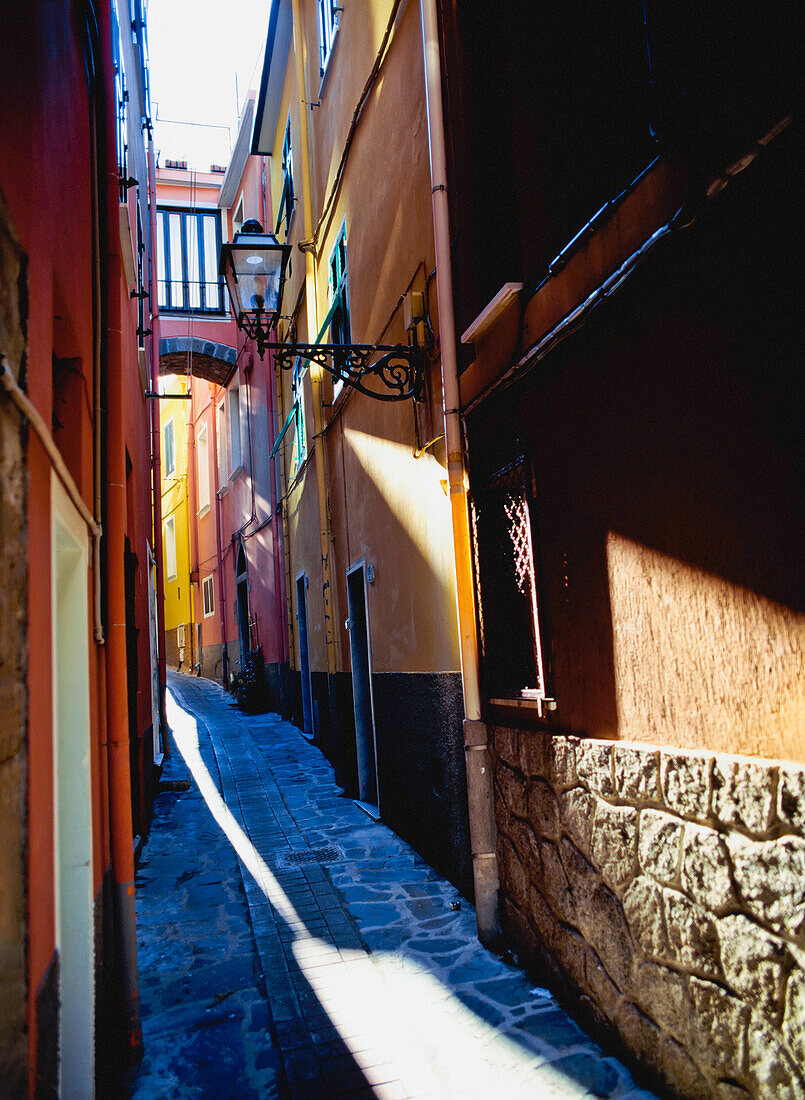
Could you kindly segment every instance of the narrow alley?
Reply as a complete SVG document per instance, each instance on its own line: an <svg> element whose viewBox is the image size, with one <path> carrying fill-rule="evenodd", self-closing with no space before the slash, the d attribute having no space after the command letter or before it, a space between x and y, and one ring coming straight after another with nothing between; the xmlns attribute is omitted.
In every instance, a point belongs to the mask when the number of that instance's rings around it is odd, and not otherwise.
<svg viewBox="0 0 805 1100"><path fill-rule="evenodd" d="M408 1097L606 1097L635 1100L653 1095L637 1087L627 1070L588 1038L544 988L535 987L523 971L479 947L472 906L404 842L341 795L326 759L295 727L273 714L245 717L218 686L207 680L169 674L168 716L175 742L137 879L140 970L145 1055L131 1087L133 1100L203 1097L229 1098L374 1096L390 1100Z"/></svg>
<svg viewBox="0 0 805 1100"><path fill-rule="evenodd" d="M491 5L444 0L5 0L0 6L0 1069L0 1100L305 1100L309 1097L670 1100L805 1100L805 644L802 314L798 4L515 2Z"/></svg>

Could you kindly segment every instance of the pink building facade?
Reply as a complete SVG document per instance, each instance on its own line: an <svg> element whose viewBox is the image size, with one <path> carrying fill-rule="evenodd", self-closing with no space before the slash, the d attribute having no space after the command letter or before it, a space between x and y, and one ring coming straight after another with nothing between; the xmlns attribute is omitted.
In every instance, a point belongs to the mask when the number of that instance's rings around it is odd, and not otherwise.
<svg viewBox="0 0 805 1100"><path fill-rule="evenodd" d="M284 697L285 615L281 520L271 453L277 430L276 396L270 360L261 360L253 346L236 328L217 269L221 243L231 237L248 217L266 221L270 204L262 159L247 156L253 104L249 101L231 164L225 175L170 168L157 170L158 225L157 240L160 262L160 373L189 376L190 420L188 460L191 576L175 578L174 584L191 584L193 596L193 636L186 643L184 667L230 686L247 668L256 670L261 689L270 684L277 703ZM165 638L169 664L178 665L178 646L172 637Z"/></svg>

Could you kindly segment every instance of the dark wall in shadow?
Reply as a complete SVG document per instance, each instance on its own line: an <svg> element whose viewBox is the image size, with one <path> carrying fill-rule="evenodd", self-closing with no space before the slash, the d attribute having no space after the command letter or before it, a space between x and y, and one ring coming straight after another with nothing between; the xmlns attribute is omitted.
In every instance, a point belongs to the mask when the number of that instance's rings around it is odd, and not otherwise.
<svg viewBox="0 0 805 1100"><path fill-rule="evenodd" d="M565 727L599 736L617 735L622 702L616 680L611 567L606 549L613 535L724 583L724 601L732 600L731 587L780 605L780 624L802 610L802 373L799 363L798 305L801 261L795 226L793 135L785 133L718 198L706 204L694 225L671 238L590 321L520 382L481 407L470 419L472 475L483 465L483 457L508 438L531 453L536 477L535 537L550 683L560 703L555 722ZM708 631L701 622L691 632L694 642ZM747 647L756 644L747 614ZM757 745L777 756L774 743ZM758 662L758 683L767 674ZM649 665L659 654L642 654Z"/></svg>
<svg viewBox="0 0 805 1100"><path fill-rule="evenodd" d="M462 722L464 715L460 673L389 673L373 675L372 681L376 725L384 733L378 740L378 762L381 814L384 821L423 855L433 867L455 884L467 898L473 896Z"/></svg>

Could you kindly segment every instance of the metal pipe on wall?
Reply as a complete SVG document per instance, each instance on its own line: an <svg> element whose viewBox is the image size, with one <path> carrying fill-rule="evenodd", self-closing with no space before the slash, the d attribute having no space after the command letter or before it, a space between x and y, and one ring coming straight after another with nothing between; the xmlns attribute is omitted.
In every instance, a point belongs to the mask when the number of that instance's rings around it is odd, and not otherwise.
<svg viewBox="0 0 805 1100"><path fill-rule="evenodd" d="M98 129L99 163L102 167L99 213L104 269L102 312L106 331L104 371L106 417L105 450L106 493L104 529L107 542L106 559L107 626L106 641L106 701L108 744L110 829L126 1040L131 1057L138 1058L143 1050L138 984L133 837L132 795L127 695L126 609L125 590L126 484L122 328L123 312L120 283L119 180L116 159L115 115L101 103L98 112L104 124ZM111 10L107 4L98 6L99 42L110 43L112 39ZM111 50L106 46L101 50L103 85L108 88L115 87Z"/></svg>
<svg viewBox="0 0 805 1100"><path fill-rule="evenodd" d="M330 571L332 541L330 531L329 506L327 491L326 451L323 434L322 368L312 362L309 368L311 382L315 456L322 578L322 603L327 672L332 674L336 670L333 595ZM304 249L305 259L306 309L309 343L316 343L318 335L318 318L315 256L312 245L313 229L307 120L307 99L305 79L305 41L299 0L293 0L293 35L297 89L300 105L300 122L304 234L309 246Z"/></svg>
<svg viewBox="0 0 805 1100"><path fill-rule="evenodd" d="M163 561L163 547L161 485L161 440L158 399L149 402L152 444L151 460L152 480L154 554L157 562L156 579L157 628L158 646L159 714L162 727L161 742L165 756L171 758L170 743L168 738L165 705L166 677L164 577L162 565ZM149 136L147 152L148 167L150 287L151 369L150 383L152 392L158 392L160 327L158 300L158 262L155 249L157 239L156 222L156 189L153 141Z"/></svg>
<svg viewBox="0 0 805 1100"><path fill-rule="evenodd" d="M481 717L478 646L468 501L468 484L461 423L455 329L445 141L438 22L436 0L421 0L421 17L431 175L445 433L452 520L461 669L465 711L464 736L477 926L480 940L489 945L500 937L499 886L491 771L486 726Z"/></svg>
<svg viewBox="0 0 805 1100"><path fill-rule="evenodd" d="M281 669L283 662L289 659L289 636L286 628L287 608L290 596L280 558L281 553L284 560L284 548L281 530L280 518L277 507L279 494L275 461L269 460L271 526L275 622L278 646L278 663ZM269 455L273 452L277 434L277 418L279 407L279 393L272 352L263 362L267 387L267 413L269 433ZM268 186L266 156L260 156L260 185L262 220L264 226L268 226Z"/></svg>
<svg viewBox="0 0 805 1100"><path fill-rule="evenodd" d="M188 544L189 564L190 624L192 637L190 647L191 665L194 669L200 658L196 625L196 605L195 588L200 585L197 537L197 516L198 506L197 502L195 424L195 409L194 380L191 374L188 378L190 398L187 425L188 507Z"/></svg>
<svg viewBox="0 0 805 1100"><path fill-rule="evenodd" d="M98 152L98 122L97 113L94 109L90 114L91 138L93 151L91 167L91 182L93 237L93 386L94 411L93 432L93 473L94 493L93 513L99 529L93 533L93 595L95 627L93 631L97 645L105 644L102 616L102 594L101 590L102 560L100 519L102 508L102 441L101 434L102 412L101 382L102 334L101 302L102 298L102 263L100 243L100 201Z"/></svg>
<svg viewBox="0 0 805 1100"><path fill-rule="evenodd" d="M285 628L287 613L287 601L288 597L280 557L284 555L284 550L278 505L279 491L276 466L274 460L269 460L270 502L272 521L272 549L274 588L275 622L277 632L279 665L287 660L289 655L287 632ZM272 356L265 364L267 380L269 436L269 453L274 449L277 433L277 412L279 408L279 395Z"/></svg>
<svg viewBox="0 0 805 1100"><path fill-rule="evenodd" d="M102 134L106 213L103 220L106 233L106 377L107 432L106 437L107 512L103 526L107 536L107 715L109 750L109 804L115 896L120 942L126 1042L135 1058L142 1052L143 1036L140 1015L140 993L137 987L137 949L134 898L134 863L131 772L125 629L125 440L123 384L122 312L120 286L121 265L118 202L118 168L115 158L114 116L106 112L106 131ZM102 41L111 41L108 9L99 9ZM102 51L107 87L114 87L110 54Z"/></svg>
<svg viewBox="0 0 805 1100"><path fill-rule="evenodd" d="M218 406L214 395L211 393L210 405L212 425L215 515L216 555L218 575L219 601L221 632L222 658L222 684L226 689L228 682L228 655L226 638L225 591L225 583L223 569L224 565L222 548L220 484L219 479L219 459L217 425ZM220 446L224 446L223 439Z"/></svg>

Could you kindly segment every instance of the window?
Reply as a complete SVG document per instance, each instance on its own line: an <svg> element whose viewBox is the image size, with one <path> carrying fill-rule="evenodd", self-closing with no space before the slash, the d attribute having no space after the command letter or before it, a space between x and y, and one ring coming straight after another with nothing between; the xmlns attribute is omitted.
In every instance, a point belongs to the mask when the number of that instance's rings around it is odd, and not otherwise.
<svg viewBox="0 0 805 1100"><path fill-rule="evenodd" d="M318 0L318 14L320 45L320 75L323 76L332 50L338 25L336 17L338 10L334 0Z"/></svg>
<svg viewBox="0 0 805 1100"><path fill-rule="evenodd" d="M175 529L175 517L171 516L166 520L164 525L165 535L165 555L166 577L168 581L176 580L177 576L176 544Z"/></svg>
<svg viewBox="0 0 805 1100"><path fill-rule="evenodd" d="M297 358L292 373L292 391L294 398L294 405L293 409L295 438L291 468L291 477L295 476L305 460L307 455L306 425L304 411L304 394L303 381L307 366L307 361Z"/></svg>
<svg viewBox="0 0 805 1100"><path fill-rule="evenodd" d="M215 608L214 601L214 592L213 575L211 574L203 579L202 584L203 610L203 614L204 618L212 616Z"/></svg>
<svg viewBox="0 0 805 1100"><path fill-rule="evenodd" d="M172 475L175 471L175 438L174 419L170 418L164 426L163 431L163 470L166 477Z"/></svg>
<svg viewBox="0 0 805 1100"><path fill-rule="evenodd" d="M200 515L210 507L210 483L208 435L206 424L199 429L197 449L197 471L198 475L197 482L198 508Z"/></svg>
<svg viewBox="0 0 805 1100"><path fill-rule="evenodd" d="M329 261L329 287L330 299L333 310L331 320L331 342L335 344L346 344L351 342L351 329L350 325L347 274L346 231L343 226Z"/></svg>
<svg viewBox="0 0 805 1100"><path fill-rule="evenodd" d="M230 471L233 475L243 464L241 433L240 398L240 386L236 380L227 393L227 400L229 415L230 462Z"/></svg>
<svg viewBox="0 0 805 1100"><path fill-rule="evenodd" d="M227 416L225 402L216 406L217 450L217 455L219 478L219 484L222 488L228 479L229 472L227 458L226 421Z"/></svg>
<svg viewBox="0 0 805 1100"><path fill-rule="evenodd" d="M291 123L289 115L287 122L282 152L283 187L275 232L278 232L284 218L286 238L289 231L291 219L293 213L295 197L293 175L293 161L291 135Z"/></svg>
<svg viewBox="0 0 805 1100"><path fill-rule="evenodd" d="M343 225L330 258L328 285L331 308L330 336L332 344L347 344L351 342L351 332L347 278L346 230ZM337 396L343 386L343 380L336 379L333 386L333 397Z"/></svg>
<svg viewBox="0 0 805 1100"><path fill-rule="evenodd" d="M538 706L548 698L538 604L538 575L534 552L534 516L536 500L535 478L530 457L520 454L498 469L490 455L481 456L478 483L473 496L472 515L477 574L480 588L479 624L486 691L492 697L530 701Z"/></svg>
<svg viewBox="0 0 805 1100"><path fill-rule="evenodd" d="M161 209L157 211L158 289L159 309L168 311L220 313L224 311L222 286L218 281L218 260L221 243L221 229L219 212L172 209Z"/></svg>
<svg viewBox="0 0 805 1100"><path fill-rule="evenodd" d="M123 69L120 30L115 5L111 5L112 33L112 58L115 77L117 165L120 182L119 193L120 202L127 202L127 192L123 183L128 177L127 113L128 93Z"/></svg>

